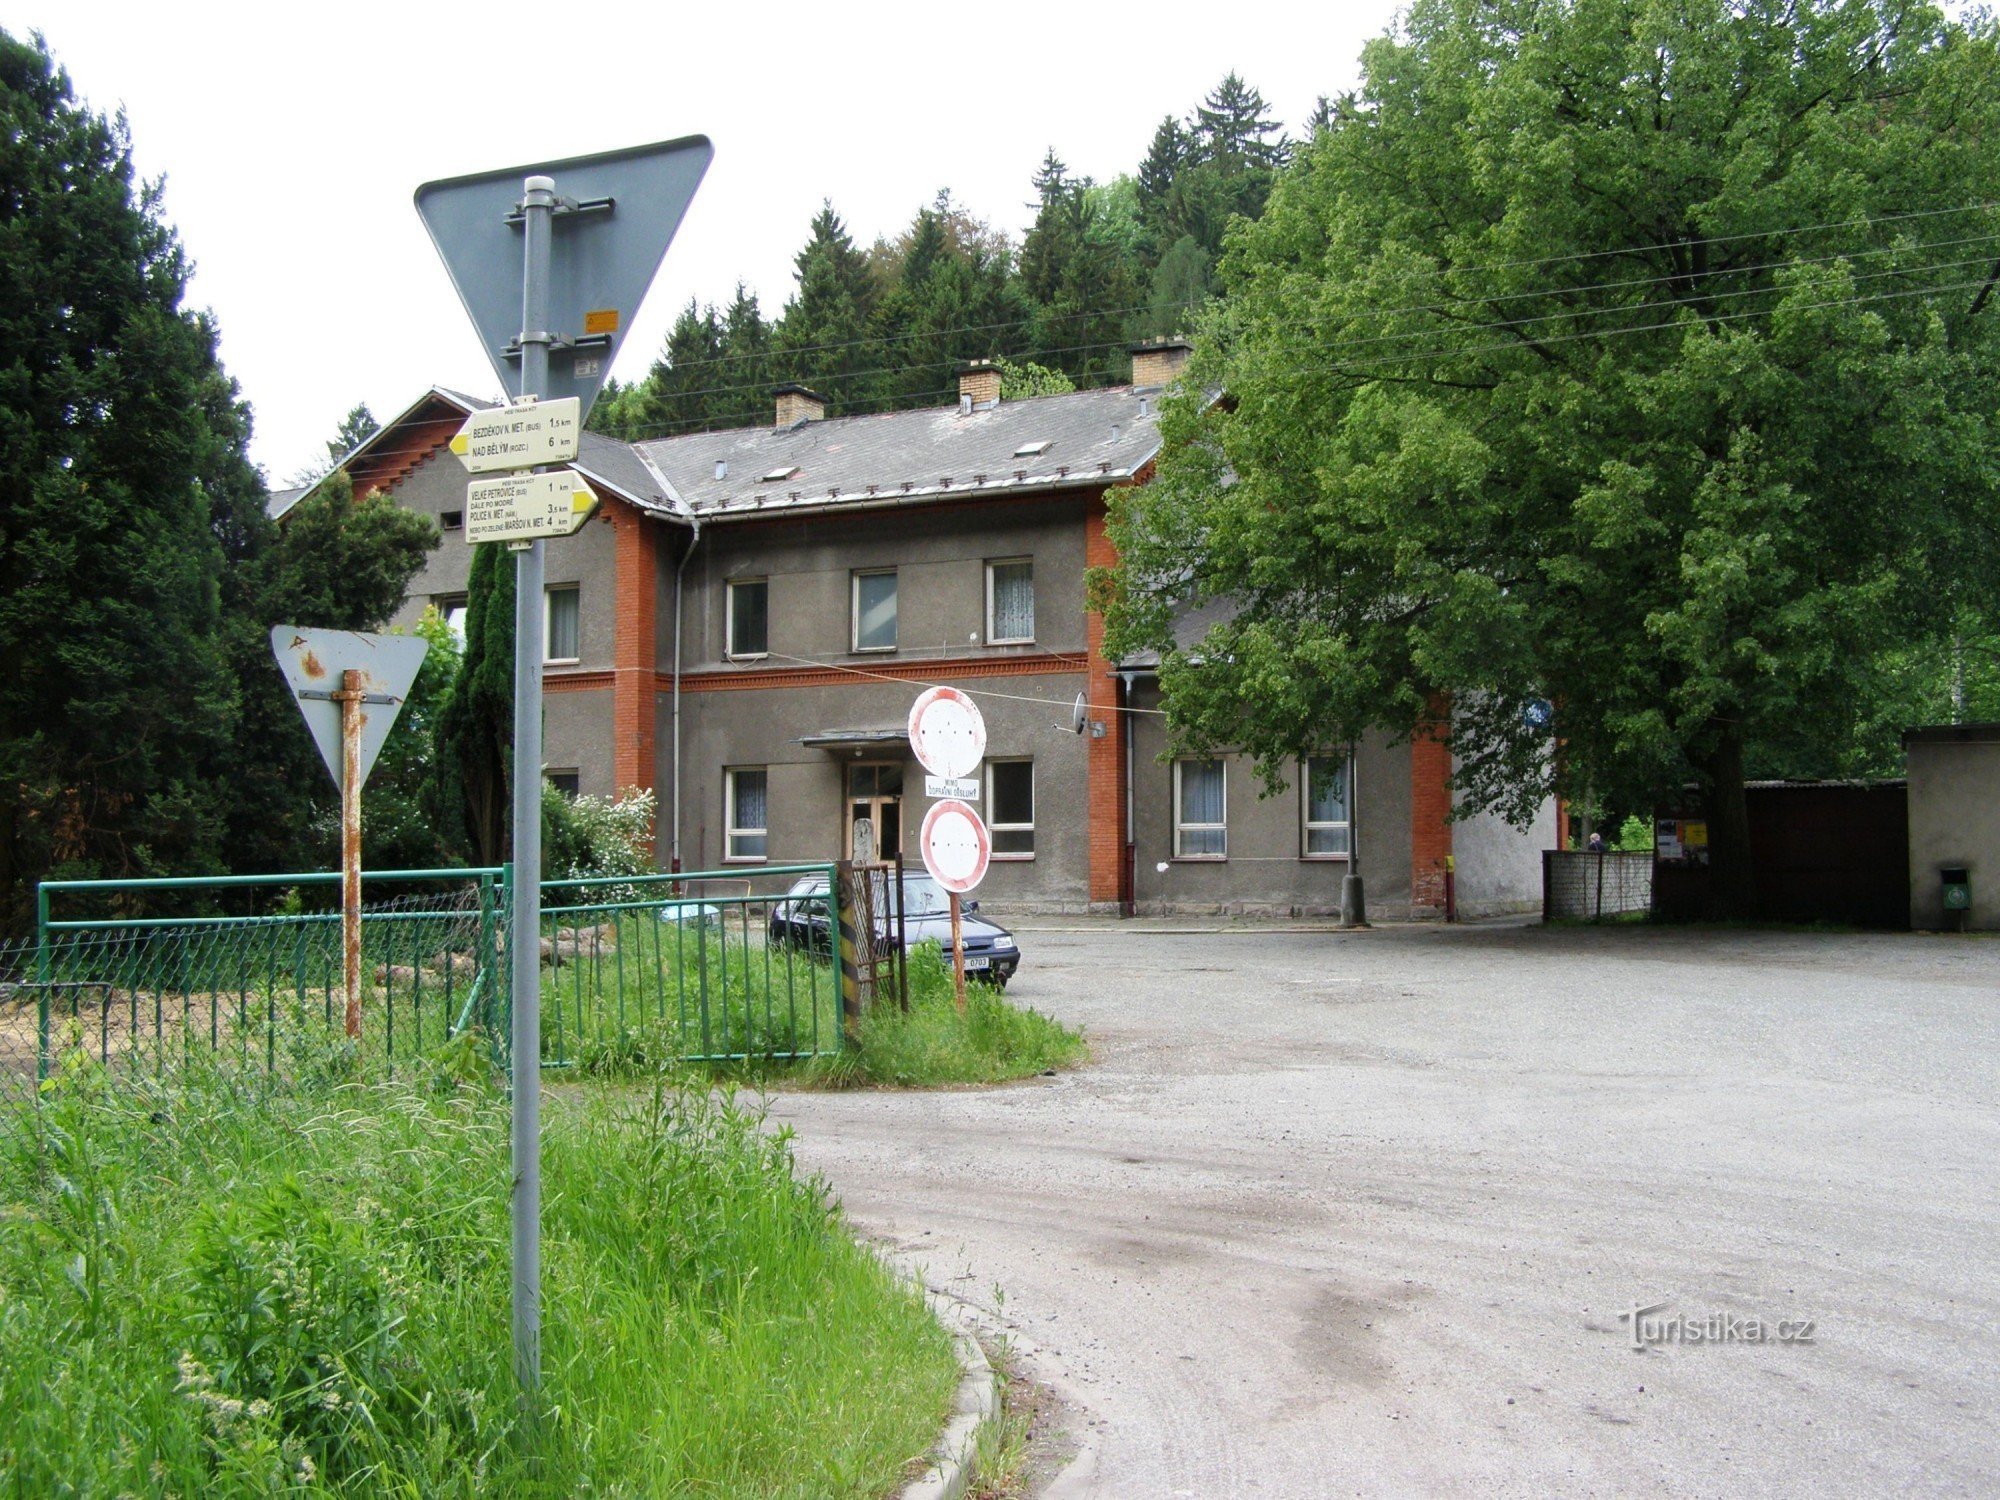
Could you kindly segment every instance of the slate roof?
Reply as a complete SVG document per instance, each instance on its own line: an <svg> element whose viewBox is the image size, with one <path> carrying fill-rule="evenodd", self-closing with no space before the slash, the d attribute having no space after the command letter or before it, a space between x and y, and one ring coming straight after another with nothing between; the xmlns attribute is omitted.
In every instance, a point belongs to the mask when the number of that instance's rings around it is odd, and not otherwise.
<svg viewBox="0 0 2000 1500"><path fill-rule="evenodd" d="M648 459L666 480L666 494L653 502L634 489L633 498L681 517L732 519L764 514L878 508L943 497L976 498L1099 485L1131 477L1158 453L1157 389L1112 388L1012 400L965 414L957 406L827 419L780 429L766 427L691 434L632 445L646 491L661 492L643 463ZM593 463L616 464L614 456L586 450L577 465L590 474ZM1016 450L1038 443L1042 451L1023 454ZM608 472L604 477L622 490L626 485Z"/></svg>
<svg viewBox="0 0 2000 1500"><path fill-rule="evenodd" d="M276 521L286 515L315 485L305 485L272 490L267 493L266 510L270 519Z"/></svg>

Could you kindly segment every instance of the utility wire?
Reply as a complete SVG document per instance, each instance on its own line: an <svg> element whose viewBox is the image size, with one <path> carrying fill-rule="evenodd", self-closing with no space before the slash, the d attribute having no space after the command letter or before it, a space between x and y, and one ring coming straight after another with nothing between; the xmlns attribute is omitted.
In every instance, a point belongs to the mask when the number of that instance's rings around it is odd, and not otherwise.
<svg viewBox="0 0 2000 1500"><path fill-rule="evenodd" d="M833 671L884 682L907 686L913 683L926 687L946 685L903 676L896 676L849 666L771 652L773 658L803 666ZM970 696L1073 708L1075 700L1055 699L1037 696L1004 693L996 690L964 688L953 685L955 689ZM1111 705L1089 705L1092 712L1103 711L1165 716L1165 710ZM1066 669L1051 668L1051 673L1065 670L1084 670L1079 666Z"/></svg>
<svg viewBox="0 0 2000 1500"><path fill-rule="evenodd" d="M1473 275L1496 270L1523 268L1710 245L1780 237L1975 212L2000 207L2000 199L1948 207L1801 226L1782 226L1777 228L1532 259L1504 261L1472 266L1437 266L1434 274ZM989 331L1026 326L1040 319L1061 322L1155 310L1153 303L1123 307L1090 309L1054 315L1034 314L997 322L860 338L765 351L762 355L721 355L683 362L672 368L693 368L751 358L787 357L920 338ZM1631 286L1709 274L1742 274L1790 263L1777 261L1764 266L1724 268L1600 285ZM1553 294L1530 291L1467 299L1472 303ZM1389 316L1428 309L1421 307L1386 310L1376 316ZM1577 286L1563 291L1593 290L1592 286ZM1887 253L1881 249L1852 254ZM1191 299L1184 307L1199 305Z"/></svg>

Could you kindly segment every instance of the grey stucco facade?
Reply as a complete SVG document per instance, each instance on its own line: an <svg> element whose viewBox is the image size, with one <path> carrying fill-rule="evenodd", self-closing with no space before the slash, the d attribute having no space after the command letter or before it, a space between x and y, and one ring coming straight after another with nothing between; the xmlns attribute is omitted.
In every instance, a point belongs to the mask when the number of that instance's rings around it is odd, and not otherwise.
<svg viewBox="0 0 2000 1500"><path fill-rule="evenodd" d="M1954 924L1944 907L1940 869L1962 866L1969 874L1971 902L1964 924L1970 930L2000 930L2000 724L1972 724L1916 730L1906 735L1909 848L1910 921L1916 929L1941 929Z"/></svg>
<svg viewBox="0 0 2000 1500"><path fill-rule="evenodd" d="M1145 480L1158 437L1152 390L1130 389L692 436L630 447L589 436L578 465L605 499L599 516L546 549L548 588L575 590L576 655L545 665L545 765L593 796L649 785L659 799L655 846L662 867L730 872L845 857L857 815L883 818L876 843L918 860L918 833L931 800L902 733L913 697L934 682L958 687L978 701L989 732L981 811L992 820L992 775L1006 775L1016 823L979 893L997 910L1333 914L1350 868L1365 876L1371 913L1389 918L1442 914L1432 877L1456 837L1459 908L1468 915L1537 905L1540 847L1553 842L1553 811L1525 833L1477 816L1445 824L1447 762L1375 736L1357 751L1341 852L1324 852L1310 839L1298 765L1269 796L1247 758L1225 754L1219 776L1226 815L1213 852L1176 852L1176 773L1151 672L1103 657L1101 623L1087 611L1087 569L1116 561L1103 531L1108 488ZM444 446L412 444L385 483L400 504L440 518L464 508L466 473ZM461 530L446 529L396 622L464 598L471 554ZM876 601L894 573L894 646L860 650L856 574L872 574ZM730 639L731 584L760 589L765 627L749 647ZM1032 598L1032 630L997 622L994 567L1004 567L1018 608L1024 568ZM734 848L729 835L732 784L763 821ZM462 398L434 391L425 423L436 428ZM1077 699L1086 699L1084 733L1073 726Z"/></svg>

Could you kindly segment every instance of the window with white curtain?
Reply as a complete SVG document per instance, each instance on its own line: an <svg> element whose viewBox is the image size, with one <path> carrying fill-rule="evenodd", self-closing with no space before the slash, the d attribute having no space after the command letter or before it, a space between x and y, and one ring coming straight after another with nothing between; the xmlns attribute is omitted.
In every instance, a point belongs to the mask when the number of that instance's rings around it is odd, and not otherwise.
<svg viewBox="0 0 2000 1500"><path fill-rule="evenodd" d="M726 774L726 857L732 861L765 860L768 850L768 771L764 767L730 769Z"/></svg>
<svg viewBox="0 0 2000 1500"><path fill-rule="evenodd" d="M1307 858L1346 858L1350 852L1352 766L1346 756L1310 756L1303 759L1301 781L1303 805L1303 856Z"/></svg>
<svg viewBox="0 0 2000 1500"><path fill-rule="evenodd" d="M1226 858L1226 778L1223 760L1190 758L1175 761L1175 855L1179 858Z"/></svg>
<svg viewBox="0 0 2000 1500"><path fill-rule="evenodd" d="M890 569L858 572L853 575L853 649L858 652L895 650L897 643L897 572Z"/></svg>
<svg viewBox="0 0 2000 1500"><path fill-rule="evenodd" d="M1034 638L1034 597L1032 560L1021 558L988 562L987 568L988 644L1031 643Z"/></svg>
<svg viewBox="0 0 2000 1500"><path fill-rule="evenodd" d="M550 587L546 590L545 631L545 660L551 662L571 662L579 659L579 589L575 586Z"/></svg>

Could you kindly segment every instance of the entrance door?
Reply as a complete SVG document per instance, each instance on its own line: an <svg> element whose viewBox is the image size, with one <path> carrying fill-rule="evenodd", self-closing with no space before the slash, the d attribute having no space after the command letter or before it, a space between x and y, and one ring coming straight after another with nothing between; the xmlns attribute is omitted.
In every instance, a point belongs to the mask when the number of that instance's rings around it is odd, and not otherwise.
<svg viewBox="0 0 2000 1500"><path fill-rule="evenodd" d="M871 858L878 861L893 861L901 851L901 797L903 770L901 763L864 763L847 766L843 851L851 858ZM865 821L868 829L862 836L864 847L857 847L857 826Z"/></svg>

